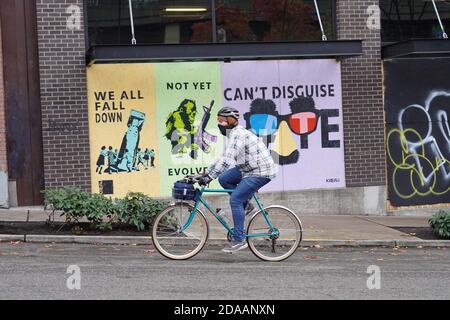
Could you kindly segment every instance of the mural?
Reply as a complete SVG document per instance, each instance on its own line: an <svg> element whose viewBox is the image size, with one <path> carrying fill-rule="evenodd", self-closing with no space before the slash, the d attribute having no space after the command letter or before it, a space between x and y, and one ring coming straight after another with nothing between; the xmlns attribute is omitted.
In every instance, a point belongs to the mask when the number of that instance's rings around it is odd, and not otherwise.
<svg viewBox="0 0 450 320"><path fill-rule="evenodd" d="M196 118L197 110L195 101L184 99L177 110L169 114L166 123L166 138L171 141L173 154L182 154L188 152L185 150L190 150L190 157L197 160L198 154L198 148L207 153L211 150L209 143L215 143L217 140L217 136L210 134L205 130L210 118L214 100L211 101L210 107L203 107L204 114L200 123L197 127L194 122Z"/></svg>
<svg viewBox="0 0 450 320"><path fill-rule="evenodd" d="M228 63L214 62L200 62L105 64L94 65L88 68L89 115L92 191L121 197L129 191L139 191L154 196L168 196L175 181L186 175L202 173L223 151L225 139L217 129L216 112L224 106L231 106L241 110L240 124L253 132L265 142L279 168L279 176L261 191L274 191L345 187L340 63L332 60L245 61ZM211 187L220 187L216 180Z"/></svg>
<svg viewBox="0 0 450 320"><path fill-rule="evenodd" d="M447 75L450 70L450 59L425 59L410 61L393 61L385 63L386 83L385 105L387 122L387 132L386 141L388 168L388 187L389 199L394 206L400 206L445 203L450 202L450 132L448 115L450 111L450 82Z"/></svg>
<svg viewBox="0 0 450 320"><path fill-rule="evenodd" d="M295 190L321 188L336 188L345 187L345 166L343 142L343 128L340 63L333 60L287 60L283 61L246 61L222 64L222 75L223 105L235 107L240 110L243 116L242 125L262 138L271 151L273 158L279 166L279 173L277 178L261 190L266 191Z"/></svg>
<svg viewBox="0 0 450 320"><path fill-rule="evenodd" d="M93 68L88 68L87 75L88 79L89 131L91 162L91 187L93 192L99 192L116 196L123 196L130 190L143 192L155 196L160 195L160 175L158 171L159 161L158 157L159 151L155 124L156 120L156 92L154 66L150 64L129 64L125 65L109 64L107 65L97 65Z"/></svg>

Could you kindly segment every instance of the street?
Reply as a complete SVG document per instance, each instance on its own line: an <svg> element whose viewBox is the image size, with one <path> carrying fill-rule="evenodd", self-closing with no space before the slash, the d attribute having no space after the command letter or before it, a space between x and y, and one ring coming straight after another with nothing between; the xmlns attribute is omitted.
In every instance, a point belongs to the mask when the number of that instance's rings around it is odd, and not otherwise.
<svg viewBox="0 0 450 320"><path fill-rule="evenodd" d="M171 261L161 256L150 246L133 246L62 244L0 243L0 299L235 299L450 299L450 249L400 248L301 248L289 259L280 263L267 263L259 260L248 250L232 255L222 253L219 247L210 247L189 261ZM368 289L368 280L374 272L367 268L374 265L380 268L379 288ZM74 275L73 270L79 270L79 289L74 288L67 280Z"/></svg>

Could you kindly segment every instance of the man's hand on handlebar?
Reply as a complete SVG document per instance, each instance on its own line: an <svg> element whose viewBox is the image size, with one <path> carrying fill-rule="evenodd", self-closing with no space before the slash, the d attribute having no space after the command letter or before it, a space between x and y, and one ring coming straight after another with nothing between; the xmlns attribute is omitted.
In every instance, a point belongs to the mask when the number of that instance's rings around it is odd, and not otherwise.
<svg viewBox="0 0 450 320"><path fill-rule="evenodd" d="M204 173L204 174L192 176L189 177L189 180L190 178L192 182L197 183L202 186L205 186L209 184L213 179L206 173Z"/></svg>
<svg viewBox="0 0 450 320"><path fill-rule="evenodd" d="M209 184L213 179L207 174L200 176L198 183L202 186L205 186Z"/></svg>

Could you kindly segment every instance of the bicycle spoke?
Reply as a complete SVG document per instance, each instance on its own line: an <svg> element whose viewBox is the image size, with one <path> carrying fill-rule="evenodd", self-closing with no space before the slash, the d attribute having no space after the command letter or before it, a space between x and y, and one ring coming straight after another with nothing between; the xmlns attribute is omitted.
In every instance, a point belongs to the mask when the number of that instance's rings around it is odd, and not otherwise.
<svg viewBox="0 0 450 320"><path fill-rule="evenodd" d="M199 236L197 236L192 233L188 232L185 232L183 233L197 240L201 240L201 237Z"/></svg>
<svg viewBox="0 0 450 320"><path fill-rule="evenodd" d="M193 209L191 205L184 204L170 206L161 212L156 219L153 227L152 238L156 249L165 256L172 259L186 259L191 257L199 252L206 241L208 229L207 222L202 214L198 212L190 220L190 215ZM185 225L188 220L190 221L188 226ZM187 229L180 231L183 228Z"/></svg>
<svg viewBox="0 0 450 320"><path fill-rule="evenodd" d="M164 234L165 237L168 237L172 235L176 235L180 233L177 232L174 232L170 233Z"/></svg>
<svg viewBox="0 0 450 320"><path fill-rule="evenodd" d="M247 233L250 234L258 234L267 233L270 235L265 235L250 237L248 239L250 249L261 259L271 261L279 261L284 259L293 254L297 248L301 240L302 233L300 224L298 220L292 212L284 208L275 206L264 209L265 210L274 229L270 228L262 212L253 217L249 223Z"/></svg>

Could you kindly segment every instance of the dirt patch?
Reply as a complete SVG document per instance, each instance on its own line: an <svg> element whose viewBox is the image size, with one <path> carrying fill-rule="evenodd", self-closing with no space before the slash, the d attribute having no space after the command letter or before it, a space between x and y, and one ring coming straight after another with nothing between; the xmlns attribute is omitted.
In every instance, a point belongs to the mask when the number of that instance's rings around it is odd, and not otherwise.
<svg viewBox="0 0 450 320"><path fill-rule="evenodd" d="M401 232L406 233L421 239L424 240L450 240L441 238L436 235L431 227L390 227L393 229L397 230Z"/></svg>
<svg viewBox="0 0 450 320"><path fill-rule="evenodd" d="M23 235L33 234L34 235L91 235L114 236L150 236L151 234L148 227L143 231L139 231L131 226L127 225L121 225L119 224L113 225L113 230L106 230L104 231L96 229L91 223L80 223L72 225L56 222L52 224L49 224L45 222L0 222L0 234Z"/></svg>

